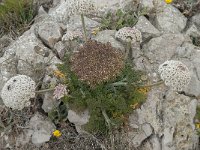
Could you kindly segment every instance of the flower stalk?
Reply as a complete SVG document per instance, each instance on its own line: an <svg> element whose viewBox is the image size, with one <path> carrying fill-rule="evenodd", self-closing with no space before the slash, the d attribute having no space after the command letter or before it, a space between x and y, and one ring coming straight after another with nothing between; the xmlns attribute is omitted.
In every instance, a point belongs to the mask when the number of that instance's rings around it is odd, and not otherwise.
<svg viewBox="0 0 200 150"><path fill-rule="evenodd" d="M85 15L81 14L81 20L83 29L85 42L87 42L87 36L85 23L84 16Z"/></svg>

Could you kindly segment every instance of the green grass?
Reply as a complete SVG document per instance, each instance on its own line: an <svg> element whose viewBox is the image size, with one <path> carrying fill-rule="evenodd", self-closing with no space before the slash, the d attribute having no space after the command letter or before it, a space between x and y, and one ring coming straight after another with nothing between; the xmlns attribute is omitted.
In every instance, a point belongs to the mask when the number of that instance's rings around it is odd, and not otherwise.
<svg viewBox="0 0 200 150"><path fill-rule="evenodd" d="M1 25L0 36L4 35L2 34L7 34L9 33L14 36L18 36L20 35L29 28L32 21L35 15L35 11L32 4L32 0L5 0L0 6L0 27Z"/></svg>

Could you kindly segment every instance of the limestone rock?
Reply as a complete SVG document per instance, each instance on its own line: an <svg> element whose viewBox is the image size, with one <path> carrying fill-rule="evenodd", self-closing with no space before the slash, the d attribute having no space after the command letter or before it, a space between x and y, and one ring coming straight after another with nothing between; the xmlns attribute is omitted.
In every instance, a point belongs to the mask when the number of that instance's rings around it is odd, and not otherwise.
<svg viewBox="0 0 200 150"><path fill-rule="evenodd" d="M181 46L185 39L183 35L181 34L165 34L161 36L156 38L151 39L148 43L144 45L143 49L144 53L152 63L158 63L160 64L167 60L171 59L171 58L174 54L177 48Z"/></svg>
<svg viewBox="0 0 200 150"><path fill-rule="evenodd" d="M114 30L103 30L105 31L101 31L93 38L96 40L100 42L105 43L110 42L112 46L123 51L125 51L125 49L122 43L121 43L114 38L115 36L116 31Z"/></svg>
<svg viewBox="0 0 200 150"><path fill-rule="evenodd" d="M48 92L44 93L42 108L44 111L48 113L48 112L53 111L51 110L55 108L59 105L60 101L59 101L54 98L53 97L53 91ZM54 76L53 78L47 75L46 75L43 80L43 88L46 89L50 87L48 86L53 87L55 87L56 86L58 81L57 80Z"/></svg>
<svg viewBox="0 0 200 150"><path fill-rule="evenodd" d="M165 5L158 11L157 12L155 20L155 24L158 29L164 32L169 33L178 33L182 31L185 28L187 20L179 10L171 5Z"/></svg>
<svg viewBox="0 0 200 150"><path fill-rule="evenodd" d="M165 90L165 87L161 86L159 88L155 88L150 92L147 100L145 104L139 109L137 109L138 125L143 125L149 122L149 126L152 127L152 130L148 130L148 134L152 133L152 136L148 137L148 142L152 143L149 145L154 145L154 148L149 146L149 150L153 150L157 149L159 150L163 149L165 150L188 149L194 149L198 147L198 137L195 132L195 129L193 121L197 104L197 99L192 99L186 96L178 94L170 90L168 91ZM133 142L138 141L145 141L144 134L137 134L133 140ZM135 147L141 148L138 143L134 143ZM139 133L143 133L143 130L140 130ZM128 118L132 120L132 117ZM152 132L149 132L153 130L153 134Z"/></svg>
<svg viewBox="0 0 200 150"><path fill-rule="evenodd" d="M140 17L139 18L139 19L136 25L135 26L137 29L141 31L142 35L143 38L146 39L153 37L159 36L160 35L160 31L153 26L146 18L147 17L142 16Z"/></svg>
<svg viewBox="0 0 200 150"><path fill-rule="evenodd" d="M145 10L150 11L154 8L154 0L141 0L140 3L143 9L147 9Z"/></svg>
<svg viewBox="0 0 200 150"><path fill-rule="evenodd" d="M62 59L63 59L66 52L66 48L65 44L61 41L60 41L54 45L54 50L55 48L56 52L61 60Z"/></svg>
<svg viewBox="0 0 200 150"><path fill-rule="evenodd" d="M28 126L32 127L29 129L33 131L31 138L32 143L39 146L43 143L44 143L50 140L50 138L52 135L52 133L55 129L56 128L55 125L46 118L41 115L38 113L36 113L30 120L30 125Z"/></svg>
<svg viewBox="0 0 200 150"><path fill-rule="evenodd" d="M58 26L60 25L54 22L45 22L43 23L39 26L38 33L39 36L43 42L47 44L50 48L54 48L53 47L57 41L58 43L59 39L60 41L62 36L62 31L60 26Z"/></svg>
<svg viewBox="0 0 200 150"><path fill-rule="evenodd" d="M90 117L89 112L88 110L83 111L85 112L79 113L79 114L72 110L69 110L68 113L68 117L67 117L70 122L75 124L77 132L82 133L80 132L85 132L81 129L81 125L82 126L88 123Z"/></svg>
<svg viewBox="0 0 200 150"><path fill-rule="evenodd" d="M189 37L200 37L200 32L195 24L192 24L186 32L186 35Z"/></svg>
<svg viewBox="0 0 200 150"><path fill-rule="evenodd" d="M83 31L82 23L81 20L80 15L77 15L70 17L69 22L67 25L68 28L67 29L71 31L77 31L75 30L82 31ZM100 26L100 23L97 22L89 18L85 17L84 16L85 20L85 23L86 29L88 32L87 34L91 32L93 28L96 28Z"/></svg>
<svg viewBox="0 0 200 150"><path fill-rule="evenodd" d="M136 135L135 136L132 141L134 146L137 147L139 147L145 139L149 137L152 133L153 131L150 125L148 124L144 124L142 125L142 129L141 133L140 133Z"/></svg>
<svg viewBox="0 0 200 150"><path fill-rule="evenodd" d="M200 30L200 13L197 14L192 17L192 22L198 27L199 27Z"/></svg>

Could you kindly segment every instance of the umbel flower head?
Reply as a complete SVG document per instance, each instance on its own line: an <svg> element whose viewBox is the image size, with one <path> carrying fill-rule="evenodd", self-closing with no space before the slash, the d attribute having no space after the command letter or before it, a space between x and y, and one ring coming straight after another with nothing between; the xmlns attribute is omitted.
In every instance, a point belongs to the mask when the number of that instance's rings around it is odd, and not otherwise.
<svg viewBox="0 0 200 150"><path fill-rule="evenodd" d="M7 81L2 89L1 93L1 97L5 105L10 108L14 109L21 110L25 107L29 106L30 104L30 98L34 98L35 96L35 87L36 85L34 81L29 77L25 75L18 75L11 78Z"/></svg>
<svg viewBox="0 0 200 150"><path fill-rule="evenodd" d="M124 57L122 53L118 50L112 47L110 43L104 44L100 43L96 41L87 41L83 46L79 48L78 52L73 53L72 57L71 58L71 70L77 75L79 79L85 82L92 87L96 86L96 85L104 82L114 78L120 73L124 66Z"/></svg>
<svg viewBox="0 0 200 150"><path fill-rule="evenodd" d="M88 15L94 12L95 12L96 8L94 4L91 0L67 0L69 1L68 5L69 9L68 7L69 11L69 15L73 15L77 14L78 15L82 14L84 15Z"/></svg>
<svg viewBox="0 0 200 150"><path fill-rule="evenodd" d="M117 39L121 40L123 42L127 42L131 41L131 43L141 43L142 41L142 36L141 32L137 29L133 27L134 28L129 27L126 27L122 28L116 32L115 37Z"/></svg>
<svg viewBox="0 0 200 150"><path fill-rule="evenodd" d="M172 88L173 90L178 91L182 91L189 83L191 79L191 76L189 70L186 65L179 61L173 60L169 60L171 61L167 61L160 65L158 71L162 80L166 83L164 84Z"/></svg>

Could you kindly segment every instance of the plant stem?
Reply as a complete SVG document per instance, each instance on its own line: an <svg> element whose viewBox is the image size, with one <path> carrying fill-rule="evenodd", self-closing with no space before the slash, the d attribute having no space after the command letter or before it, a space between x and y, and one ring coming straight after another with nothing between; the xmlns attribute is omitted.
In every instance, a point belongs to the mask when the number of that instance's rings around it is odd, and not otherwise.
<svg viewBox="0 0 200 150"><path fill-rule="evenodd" d="M38 94L40 93L43 93L51 91L52 91L56 88L49 88L51 89L47 89L36 91L34 92Z"/></svg>
<svg viewBox="0 0 200 150"><path fill-rule="evenodd" d="M102 113L106 122L108 125L109 130L111 130L111 122L105 110L103 109L102 108Z"/></svg>
<svg viewBox="0 0 200 150"><path fill-rule="evenodd" d="M138 87L150 87L159 85L165 82L163 81L159 81L156 83L144 85L138 85ZM115 86L126 86L127 84L127 82L126 82L118 81L120 82L116 82L111 85ZM134 83L131 84L134 85ZM136 84L135 83L135 85L136 85Z"/></svg>
<svg viewBox="0 0 200 150"><path fill-rule="evenodd" d="M81 14L82 27L83 27L84 34L85 42L87 42L87 36L85 23L84 16L85 15Z"/></svg>
<svg viewBox="0 0 200 150"><path fill-rule="evenodd" d="M126 50L125 59L127 59L131 60L132 58L131 44L131 40L132 39L128 38L128 41L126 45Z"/></svg>
<svg viewBox="0 0 200 150"><path fill-rule="evenodd" d="M112 123L107 114L105 110L103 109L101 109L103 115L105 120L108 125L109 130L110 134L111 146L111 150L115 150L114 141L114 137L112 133L111 125Z"/></svg>

